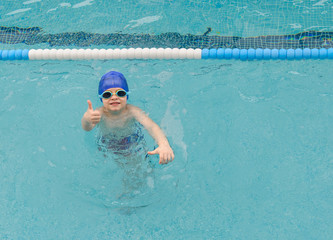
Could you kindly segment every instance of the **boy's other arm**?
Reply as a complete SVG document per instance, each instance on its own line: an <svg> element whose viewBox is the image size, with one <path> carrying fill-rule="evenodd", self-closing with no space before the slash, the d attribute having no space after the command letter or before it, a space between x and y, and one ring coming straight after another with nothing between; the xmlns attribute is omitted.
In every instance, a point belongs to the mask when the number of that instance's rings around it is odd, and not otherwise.
<svg viewBox="0 0 333 240"><path fill-rule="evenodd" d="M165 135L159 126L150 118L139 108L132 106L131 107L131 111L137 121L141 123L147 130L149 133L153 138L155 140L159 147L157 148L153 151L147 153L151 155L158 154L160 155L160 164L165 164L171 161L173 161L174 157L174 154Z"/></svg>

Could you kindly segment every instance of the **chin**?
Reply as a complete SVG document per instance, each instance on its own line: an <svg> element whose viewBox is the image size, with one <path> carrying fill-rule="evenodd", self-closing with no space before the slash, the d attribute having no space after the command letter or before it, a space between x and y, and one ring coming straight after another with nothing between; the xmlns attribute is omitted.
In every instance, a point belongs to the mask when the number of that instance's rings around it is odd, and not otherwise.
<svg viewBox="0 0 333 240"><path fill-rule="evenodd" d="M111 111L118 111L122 109L119 107L114 107L112 106L107 108Z"/></svg>
<svg viewBox="0 0 333 240"><path fill-rule="evenodd" d="M108 110L109 109L111 111L120 111L124 108L121 106L109 106Z"/></svg>

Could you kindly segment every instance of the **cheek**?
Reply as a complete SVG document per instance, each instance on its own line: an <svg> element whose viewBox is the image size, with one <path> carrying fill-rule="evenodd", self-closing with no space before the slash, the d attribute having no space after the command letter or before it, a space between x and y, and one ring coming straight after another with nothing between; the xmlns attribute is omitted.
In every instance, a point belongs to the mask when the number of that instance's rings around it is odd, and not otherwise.
<svg viewBox="0 0 333 240"><path fill-rule="evenodd" d="M126 105L127 101L127 100L126 96L125 98L121 99L121 103L125 105Z"/></svg>
<svg viewBox="0 0 333 240"><path fill-rule="evenodd" d="M109 100L107 99L103 99L103 105L109 105Z"/></svg>

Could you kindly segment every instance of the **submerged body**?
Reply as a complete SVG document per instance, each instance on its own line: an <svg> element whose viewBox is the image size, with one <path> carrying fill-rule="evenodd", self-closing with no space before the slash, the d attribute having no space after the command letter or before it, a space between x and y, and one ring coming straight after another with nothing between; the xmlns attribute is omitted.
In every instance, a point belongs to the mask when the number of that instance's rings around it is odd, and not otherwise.
<svg viewBox="0 0 333 240"><path fill-rule="evenodd" d="M107 127L105 121L101 120L98 133L97 142L99 150L105 152L111 152L117 155L121 155L126 156L132 154L142 149L137 149L138 145L139 146L146 148L146 144L144 138L143 132L142 131L142 127L137 121L133 120L128 122L126 127L118 128L120 127L115 127L111 129Z"/></svg>
<svg viewBox="0 0 333 240"><path fill-rule="evenodd" d="M104 152L105 157L111 157L123 171L123 176L122 180L123 184L122 192L118 197L119 199L132 198L136 195L144 193L148 189L153 187L154 183L153 172L148 160L148 155L152 155L159 154L159 164L166 164L174 160L174 156L173 151L165 135L158 125L152 120L139 108L133 105L127 104L128 95L129 91L125 77L120 73L112 71L102 76L99 85L99 96L103 106L94 110L90 100L87 101L88 105L88 109L84 114L81 121L83 130L89 131L98 126L98 134L97 143L100 151ZM158 147L152 151L148 151L141 128L144 127L157 143Z"/></svg>
<svg viewBox="0 0 333 240"><path fill-rule="evenodd" d="M127 201L136 197L146 195L154 185L154 172L150 165L148 151L141 124L133 117L128 112L125 116L125 118L119 118L111 120L110 119L106 111L103 115L104 107L98 110L102 112L101 119L97 127L98 132L97 137L97 141L98 149L103 153L106 158L111 159L117 164L122 171L122 187L118 189L122 192L116 198L123 201ZM132 106L128 105L129 110Z"/></svg>

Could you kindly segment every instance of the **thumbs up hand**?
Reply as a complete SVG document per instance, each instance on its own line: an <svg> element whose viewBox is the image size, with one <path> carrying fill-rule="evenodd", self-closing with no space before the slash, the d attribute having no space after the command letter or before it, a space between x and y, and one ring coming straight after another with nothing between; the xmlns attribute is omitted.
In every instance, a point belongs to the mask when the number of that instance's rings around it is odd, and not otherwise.
<svg viewBox="0 0 333 240"><path fill-rule="evenodd" d="M97 110L93 110L92 104L90 100L87 100L88 106L88 108L86 114L87 117L89 122L96 125L96 124L100 122L101 116L100 112Z"/></svg>
<svg viewBox="0 0 333 240"><path fill-rule="evenodd" d="M89 131L94 128L96 124L100 122L101 118L101 114L100 111L96 110L93 109L92 104L90 100L87 100L88 105L88 109L87 110L84 114L82 120L82 126L84 130Z"/></svg>

